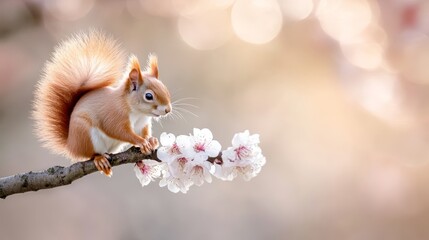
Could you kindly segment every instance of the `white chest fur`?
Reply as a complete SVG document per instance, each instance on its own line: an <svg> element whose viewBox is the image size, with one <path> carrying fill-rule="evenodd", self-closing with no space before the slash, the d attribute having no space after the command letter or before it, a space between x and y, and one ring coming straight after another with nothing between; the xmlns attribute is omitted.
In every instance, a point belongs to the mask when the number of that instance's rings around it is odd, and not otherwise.
<svg viewBox="0 0 429 240"><path fill-rule="evenodd" d="M93 145L95 153L116 153L124 150L131 145L129 143L120 141L116 139L111 138L108 136L101 130L97 128L93 127L90 132L91 134L91 138ZM141 114L131 113L129 118L132 130L138 135L141 135L143 128L151 122L151 117L148 117Z"/></svg>
<svg viewBox="0 0 429 240"><path fill-rule="evenodd" d="M129 118L133 131L140 136L143 129L146 125L150 124L152 118L144 115L140 113L131 113Z"/></svg>

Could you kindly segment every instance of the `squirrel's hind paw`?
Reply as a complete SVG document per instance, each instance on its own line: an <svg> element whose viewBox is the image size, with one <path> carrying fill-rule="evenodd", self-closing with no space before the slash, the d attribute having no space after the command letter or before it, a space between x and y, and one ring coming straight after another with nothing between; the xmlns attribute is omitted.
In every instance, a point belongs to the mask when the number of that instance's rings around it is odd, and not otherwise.
<svg viewBox="0 0 429 240"><path fill-rule="evenodd" d="M108 159L110 159L110 156L107 154L101 154L103 155L98 155L94 156L94 163L97 169L106 175L106 176L111 177L112 175L112 168L110 163Z"/></svg>

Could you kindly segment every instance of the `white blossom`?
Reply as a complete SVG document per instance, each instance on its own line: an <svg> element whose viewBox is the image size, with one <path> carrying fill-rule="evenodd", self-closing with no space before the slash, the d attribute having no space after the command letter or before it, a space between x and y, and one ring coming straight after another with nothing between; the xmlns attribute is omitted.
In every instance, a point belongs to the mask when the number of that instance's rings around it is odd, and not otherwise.
<svg viewBox="0 0 429 240"><path fill-rule="evenodd" d="M221 149L221 146L219 142L215 140L213 140L213 136L210 130L206 128L202 129L194 128L193 130L193 134L188 138L188 142L184 142L183 154L188 158L195 162L200 163L207 160L209 156L210 157L216 157L219 153Z"/></svg>
<svg viewBox="0 0 429 240"><path fill-rule="evenodd" d="M186 193L189 189L189 187L193 185L192 180L191 182L189 178L182 178L173 176L170 171L166 170L168 171L163 171L163 178L160 180L159 185L161 187L167 186L168 190L169 190L174 193L178 193L179 191L183 193Z"/></svg>
<svg viewBox="0 0 429 240"><path fill-rule="evenodd" d="M246 180L249 180L257 175L261 170L262 166L264 166L266 161L265 157L262 154L260 147L258 146L259 142L259 135L257 134L250 135L249 131L247 130L243 132L235 135L232 141L232 146L222 152L222 165L216 165L215 176L223 180L227 180L231 181L236 177L240 175Z"/></svg>
<svg viewBox="0 0 429 240"><path fill-rule="evenodd" d="M165 163L161 163L154 160L141 160L136 163L134 169L136 176L140 182L142 186L146 186L147 185L152 181L153 181L161 176L161 173L165 167Z"/></svg>
<svg viewBox="0 0 429 240"><path fill-rule="evenodd" d="M207 161L206 161L198 163L196 162L192 162L186 167L185 171L188 177L195 185L200 186L206 181L206 182L211 183L212 179L211 175L214 173L215 169L214 165Z"/></svg>
<svg viewBox="0 0 429 240"><path fill-rule="evenodd" d="M183 156L182 152L189 143L189 136L181 135L176 138L173 134L161 133L160 139L161 147L158 149L157 154L158 158L166 163L167 167L162 172L163 177L159 184L162 187L166 186L170 191L175 193L179 192L186 193L192 184L187 175L185 170L190 160L184 156Z"/></svg>
<svg viewBox="0 0 429 240"><path fill-rule="evenodd" d="M183 135L177 137L177 140L176 138L172 133L168 134L164 132L160 135L160 139L161 147L158 148L157 155L159 159L168 163L182 156L182 152L181 152L185 147L185 145L188 145L189 139L188 141L189 136L185 136Z"/></svg>
<svg viewBox="0 0 429 240"><path fill-rule="evenodd" d="M259 146L259 135L256 134L252 135L247 130L241 133L235 134L232 140L232 146L222 152L222 159L216 159L213 161L208 161L209 157L213 158L218 156L221 149L220 143L214 139L210 130L205 128L203 129L194 128L192 135L180 135L176 137L174 134L162 133L160 137L160 146L157 152L157 156L163 163L152 160L142 160L137 163L135 169L136 174L143 187L158 178L163 177L158 184L162 187L167 187L170 191L175 193L179 192L186 193L193 184L200 186L205 182L211 183L213 175L223 180L232 180L238 176L242 176L245 180L249 180L257 175L266 161Z"/></svg>
<svg viewBox="0 0 429 240"><path fill-rule="evenodd" d="M200 186L205 182L211 183L212 179L211 175L215 172L215 168L212 163L207 161L209 157L217 157L221 149L221 146L219 142L215 140L213 140L213 136L210 130L206 128L202 129L194 128L193 131L193 135L190 135L187 143L185 142L184 148L182 151L184 155L190 160L185 168L185 172L188 177L195 185Z"/></svg>

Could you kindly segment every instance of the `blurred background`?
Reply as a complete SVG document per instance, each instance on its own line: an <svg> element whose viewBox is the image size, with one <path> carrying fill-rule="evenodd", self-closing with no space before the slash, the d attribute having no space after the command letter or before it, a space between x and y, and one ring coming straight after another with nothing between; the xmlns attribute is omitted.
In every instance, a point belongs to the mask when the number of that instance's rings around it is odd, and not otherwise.
<svg viewBox="0 0 429 240"><path fill-rule="evenodd" d="M149 53L157 53L160 64L160 78L169 88L175 100L185 98L189 110L199 117L183 112L185 119L167 119L155 125L154 136L164 131L179 134L191 133L193 127L208 127L224 147L228 146L234 133L247 129L260 134L261 144L267 163L260 175L248 182L239 179L232 182L215 181L200 187L192 187L187 194L174 194L154 183L142 189L130 165L115 167L111 180L99 174L89 175L65 187L10 196L0 202L0 239L289 239L429 239L429 205L429 67L429 2L423 0L119 0L34 0L30 1L2 0L0 8L0 177L22 172L42 170L54 165L70 165L69 161L42 148L33 134L33 123L30 118L34 87L39 78L44 64L57 43L73 33L93 27L100 28L117 38L128 52L136 54L143 63Z"/></svg>

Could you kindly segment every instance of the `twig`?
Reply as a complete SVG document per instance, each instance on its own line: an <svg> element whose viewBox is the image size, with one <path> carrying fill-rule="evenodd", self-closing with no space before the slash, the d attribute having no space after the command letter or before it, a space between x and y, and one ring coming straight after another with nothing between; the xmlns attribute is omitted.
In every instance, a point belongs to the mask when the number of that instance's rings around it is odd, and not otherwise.
<svg viewBox="0 0 429 240"><path fill-rule="evenodd" d="M31 191L35 191L63 186L71 184L74 181L86 175L96 172L97 170L92 160L89 160L75 163L68 167L57 166L51 167L43 171L37 172L30 171L26 173L22 173L6 177L0 178L0 198L4 199L10 195ZM145 155L136 147L132 147L126 151L115 154L109 154L111 158L110 162L112 167L124 164L135 163L140 160L147 159L152 159L157 161L161 161L157 156L157 150L153 151L150 155ZM220 155L216 157L207 159L212 163L220 164Z"/></svg>
<svg viewBox="0 0 429 240"><path fill-rule="evenodd" d="M88 159L87 161L75 163L68 167L56 166L52 167L40 172L35 172L31 171L26 173L22 173L11 176L0 178L0 198L5 198L10 195L25 192L51 188L67 185L84 176L97 171L93 161ZM140 152L139 148L133 147L126 151L116 154L110 154L111 158L110 162L112 166L115 166L130 163L134 163L143 159L152 159L157 160L156 151L150 155L146 156Z"/></svg>

